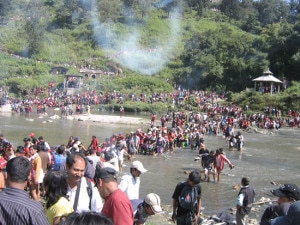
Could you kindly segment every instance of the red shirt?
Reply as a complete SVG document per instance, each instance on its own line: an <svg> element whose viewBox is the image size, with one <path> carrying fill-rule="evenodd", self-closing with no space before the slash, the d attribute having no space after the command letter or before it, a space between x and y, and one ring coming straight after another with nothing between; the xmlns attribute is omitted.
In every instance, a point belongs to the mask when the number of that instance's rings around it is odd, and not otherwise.
<svg viewBox="0 0 300 225"><path fill-rule="evenodd" d="M132 225L134 221L133 216L133 209L131 203L126 194L119 189L118 189L105 198L105 200L102 211L101 213L106 216L112 219L114 225Z"/></svg>

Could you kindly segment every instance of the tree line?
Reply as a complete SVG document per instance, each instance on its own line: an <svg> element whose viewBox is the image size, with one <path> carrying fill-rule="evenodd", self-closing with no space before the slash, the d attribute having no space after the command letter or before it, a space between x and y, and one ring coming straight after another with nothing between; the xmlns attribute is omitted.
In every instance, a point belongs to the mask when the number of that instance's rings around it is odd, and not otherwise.
<svg viewBox="0 0 300 225"><path fill-rule="evenodd" d="M117 0L32 0L28 1L16 0L0 0L0 19L1 25L0 46L9 52L37 60L43 59L48 62L46 67L66 61L70 63L82 61L89 57L103 57L101 64L106 60L102 51L103 44L98 39L92 28L95 24L92 18L96 18L98 23L110 28L101 33L101 37L108 40L112 39L109 29L114 29L116 36L122 36L128 30L146 25L139 44L145 48L153 48L158 42L167 37L168 21L172 20L172 12L176 9L180 9L181 38L178 47L164 69L155 75L169 80L186 88L215 90L220 92L229 91L240 91L253 86L252 79L261 75L263 71L269 68L279 79L291 81L299 81L298 73L300 65L300 27L299 20L300 0L292 0L288 2L283 0L222 0L218 1L204 0L125 0L121 1ZM17 72L18 76L28 76L27 69L21 68ZM161 37L151 37L151 33L157 33L167 34ZM66 50L56 49L64 41ZM45 73L44 69L36 72L41 74L32 74L40 77ZM9 70L5 69L0 76L8 76ZM99 60L90 63L95 67L99 66ZM60 56L60 51L67 53L67 57ZM126 70L127 74L137 74L133 71ZM110 42L111 46L119 44L115 42Z"/></svg>

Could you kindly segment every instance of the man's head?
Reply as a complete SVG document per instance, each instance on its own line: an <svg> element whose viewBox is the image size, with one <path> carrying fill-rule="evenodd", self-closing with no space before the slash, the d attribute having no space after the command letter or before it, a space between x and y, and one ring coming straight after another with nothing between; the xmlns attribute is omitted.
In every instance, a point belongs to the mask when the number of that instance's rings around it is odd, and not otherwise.
<svg viewBox="0 0 300 225"><path fill-rule="evenodd" d="M43 137L44 136L40 136L39 138L38 136L38 141L40 142L44 142L45 141Z"/></svg>
<svg viewBox="0 0 300 225"><path fill-rule="evenodd" d="M25 154L25 148L22 146L17 146L17 148L15 154L17 156L24 156Z"/></svg>
<svg viewBox="0 0 300 225"><path fill-rule="evenodd" d="M241 180L241 185L244 186L248 186L250 183L250 179L247 177L243 177Z"/></svg>
<svg viewBox="0 0 300 225"><path fill-rule="evenodd" d="M144 168L144 167L142 163L139 161L133 161L130 167L130 171L133 176L135 177L139 177L141 173L144 173L148 171Z"/></svg>
<svg viewBox="0 0 300 225"><path fill-rule="evenodd" d="M277 189L271 190L271 192L274 196L278 197L278 203L292 202L300 200L300 190L298 186L294 184L284 184Z"/></svg>
<svg viewBox="0 0 300 225"><path fill-rule="evenodd" d="M68 175L68 181L74 183L78 183L83 176L86 168L86 163L84 155L83 155L79 153L73 153L75 154L70 154L67 156L66 163L66 167Z"/></svg>
<svg viewBox="0 0 300 225"><path fill-rule="evenodd" d="M192 171L191 172L188 177L188 181L190 185L194 186L200 183L201 179L201 174L200 170L196 169Z"/></svg>
<svg viewBox="0 0 300 225"><path fill-rule="evenodd" d="M105 198L106 197L115 190L118 189L117 176L117 171L114 169L110 167L106 167L102 168L98 165L96 167L94 179L95 183L96 188L97 187L101 197Z"/></svg>
<svg viewBox="0 0 300 225"><path fill-rule="evenodd" d="M10 159L7 163L6 170L7 171L8 183L10 187L12 182L13 183L24 184L27 180L29 176L31 169L31 165L30 161L26 158L21 156Z"/></svg>
<svg viewBox="0 0 300 225"><path fill-rule="evenodd" d="M144 206L145 210L148 215L154 215L154 214L162 212L161 203L160 197L157 194L153 193L149 193L144 200Z"/></svg>
<svg viewBox="0 0 300 225"><path fill-rule="evenodd" d="M30 150L30 154L33 155L36 153L37 153L37 146L35 145L31 145L29 149Z"/></svg>
<svg viewBox="0 0 300 225"><path fill-rule="evenodd" d="M63 154L65 151L65 147L66 146L62 145L58 147L56 151L58 154Z"/></svg>

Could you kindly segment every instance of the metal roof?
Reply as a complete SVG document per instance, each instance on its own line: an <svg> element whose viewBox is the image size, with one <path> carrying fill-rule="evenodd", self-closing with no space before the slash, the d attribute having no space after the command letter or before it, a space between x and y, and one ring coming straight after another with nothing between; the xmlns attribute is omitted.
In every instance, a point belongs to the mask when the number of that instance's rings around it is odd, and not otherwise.
<svg viewBox="0 0 300 225"><path fill-rule="evenodd" d="M283 82L278 79L272 75L274 74L269 70L266 71L262 74L265 74L261 76L252 80L252 81L261 82L268 82L283 83Z"/></svg>

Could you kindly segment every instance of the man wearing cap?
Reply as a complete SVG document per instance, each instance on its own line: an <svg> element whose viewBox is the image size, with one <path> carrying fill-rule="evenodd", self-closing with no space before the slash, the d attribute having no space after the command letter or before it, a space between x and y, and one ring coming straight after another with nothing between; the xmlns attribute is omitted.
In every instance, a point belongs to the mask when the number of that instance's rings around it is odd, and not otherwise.
<svg viewBox="0 0 300 225"><path fill-rule="evenodd" d="M142 163L139 161L133 161L130 167L130 172L122 177L120 182L119 187L123 192L125 192L130 200L137 199L139 199L140 178L140 174L144 173L147 171L144 167Z"/></svg>
<svg viewBox="0 0 300 225"><path fill-rule="evenodd" d="M114 225L133 225L133 211L132 206L126 194L118 188L117 177L117 171L110 167L106 167L102 168L98 165L96 168L94 180L97 188L101 196L105 201L101 213L102 214L112 219Z"/></svg>
<svg viewBox="0 0 300 225"><path fill-rule="evenodd" d="M271 190L271 192L274 196L278 197L278 202L277 200L278 205L272 205L267 208L266 208L261 219L260 225L269 225L271 224L271 220L277 217L286 215L290 206L290 205L299 200L300 200L300 190L298 186L294 184L285 184L283 185L277 189L273 190Z"/></svg>
<svg viewBox="0 0 300 225"><path fill-rule="evenodd" d="M255 193L254 189L253 188L249 186L250 182L250 179L247 177L243 177L241 180L241 186L236 202L236 210L237 208L236 215L236 224L239 225L246 225L248 224L247 219L248 221L248 216L250 212L254 201Z"/></svg>
<svg viewBox="0 0 300 225"><path fill-rule="evenodd" d="M162 212L162 209L160 203L161 203L160 198L157 194L153 193L148 193L144 200L131 200L131 203L133 207L134 213L134 225L141 225L145 224L149 216Z"/></svg>

